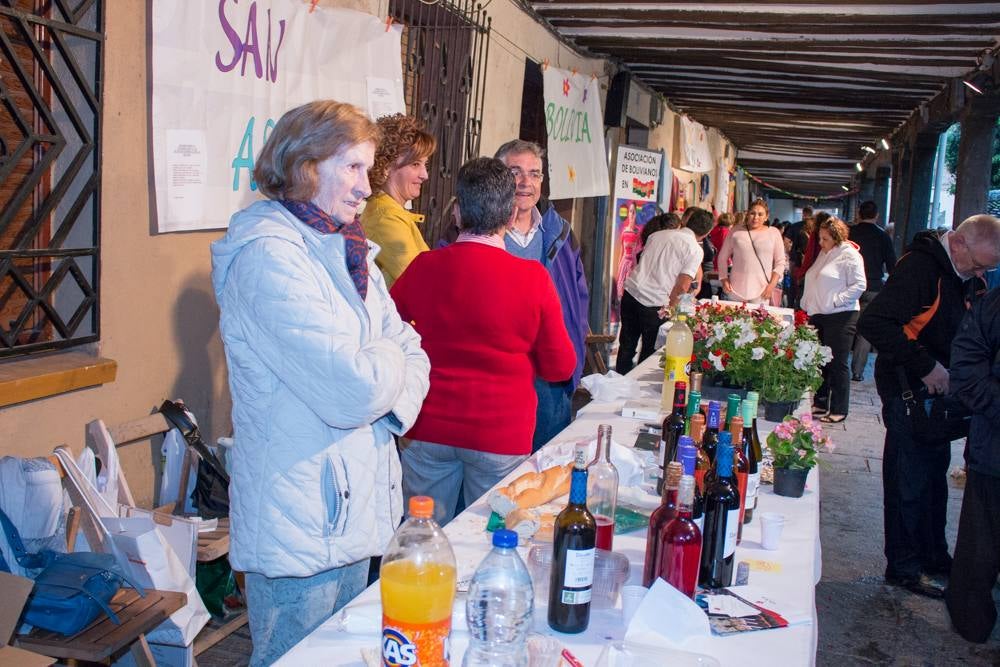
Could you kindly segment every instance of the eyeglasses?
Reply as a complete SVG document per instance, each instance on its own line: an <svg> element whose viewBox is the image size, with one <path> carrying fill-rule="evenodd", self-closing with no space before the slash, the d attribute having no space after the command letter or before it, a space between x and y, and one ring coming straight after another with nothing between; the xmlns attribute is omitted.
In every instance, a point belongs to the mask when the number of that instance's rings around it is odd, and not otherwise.
<svg viewBox="0 0 1000 667"><path fill-rule="evenodd" d="M523 178L533 181L539 182L543 180L543 174L541 170L535 170L525 171L518 167L511 167L510 172L517 181Z"/></svg>

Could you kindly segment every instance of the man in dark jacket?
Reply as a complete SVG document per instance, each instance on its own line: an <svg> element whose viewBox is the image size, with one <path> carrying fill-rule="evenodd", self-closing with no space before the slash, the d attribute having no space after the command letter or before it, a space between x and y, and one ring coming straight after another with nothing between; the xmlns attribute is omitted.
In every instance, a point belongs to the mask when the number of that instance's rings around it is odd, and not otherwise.
<svg viewBox="0 0 1000 667"><path fill-rule="evenodd" d="M983 643L990 637L997 615L992 590L1000 570L1000 289L993 289L975 305L962 322L952 347L950 374L950 389L973 413L966 455L967 475L952 572L946 594L946 602L954 627L965 640Z"/></svg>
<svg viewBox="0 0 1000 667"><path fill-rule="evenodd" d="M494 156L510 169L516 180L515 203L517 215L505 238L507 251L519 257L540 262L547 268L561 302L564 322L577 355L577 364L572 379L553 384L536 377L535 388L538 401L536 413L536 427L533 439L533 451L537 450L567 426L571 419L571 398L581 377L586 353L586 338L588 331L589 294L581 260L579 246L572 234L569 222L560 217L551 205L544 214L539 210L544 175L542 161L544 150L535 143L516 139L502 145Z"/></svg>
<svg viewBox="0 0 1000 667"><path fill-rule="evenodd" d="M882 414L886 432L883 462L884 519L886 567L886 582L930 597L943 597L943 583L933 577L947 575L952 566L945 534L947 495L947 471L950 461L950 442L916 442L901 394L904 390L897 369L902 369L906 384L921 400L948 392L951 342L975 293L982 291L982 274L1000 263L1000 219L981 214L965 220L955 231L943 233L924 232L917 235L907 253L899 260L884 287L860 317L857 330L879 350L875 368L876 385L883 405Z"/></svg>
<svg viewBox="0 0 1000 667"><path fill-rule="evenodd" d="M896 255L890 236L877 224L878 214L877 205L872 201L864 201L859 208L859 217L856 223L850 227L849 239L857 244L863 259L867 286L860 298L860 307L863 312L883 286L883 276L891 271L896 262ZM857 334L854 341L851 360L852 380L861 382L872 345L862 336Z"/></svg>

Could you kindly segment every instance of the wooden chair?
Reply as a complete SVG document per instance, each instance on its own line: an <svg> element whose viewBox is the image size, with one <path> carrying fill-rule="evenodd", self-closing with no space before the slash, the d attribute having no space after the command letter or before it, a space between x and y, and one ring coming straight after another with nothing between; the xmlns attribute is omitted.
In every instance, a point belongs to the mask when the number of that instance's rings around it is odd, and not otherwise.
<svg viewBox="0 0 1000 667"><path fill-rule="evenodd" d="M117 450L167 433L173 427L159 411L144 417L108 427L108 431ZM229 550L229 518L219 519L217 529L199 534L197 540L197 562L209 562L227 555ZM194 643L194 654L198 655L248 623L248 614L244 611L223 623L211 622L199 634ZM187 484L192 472L196 472L199 458L190 447L186 447L181 470L181 481L177 498L156 508L159 512L181 516L189 490ZM128 485L119 483L119 497L123 496L122 489L128 490ZM123 500L123 504L135 505L128 493L128 504ZM87 440L93 436L88 426Z"/></svg>
<svg viewBox="0 0 1000 667"><path fill-rule="evenodd" d="M588 368L591 373L605 374L608 370L606 362L607 346L614 342L616 336L608 334L600 334L588 333L585 339L586 351L585 367L584 371L586 375Z"/></svg>
<svg viewBox="0 0 1000 667"><path fill-rule="evenodd" d="M186 605L188 596L184 593L146 589L144 597L135 590L127 587L120 590L109 603L121 622L115 625L109 617L103 615L82 631L72 636L66 636L36 628L29 633L16 636L12 644L19 648L61 660L77 660L96 663L110 663L127 649L139 667L151 667L156 664L145 637L147 633L168 619L173 613ZM72 552L78 529L82 529L93 551L108 551L104 535L93 522L100 520L78 509L85 504L74 485L63 483L74 505L67 518L67 549ZM66 474L58 457L51 455L50 459L64 479Z"/></svg>

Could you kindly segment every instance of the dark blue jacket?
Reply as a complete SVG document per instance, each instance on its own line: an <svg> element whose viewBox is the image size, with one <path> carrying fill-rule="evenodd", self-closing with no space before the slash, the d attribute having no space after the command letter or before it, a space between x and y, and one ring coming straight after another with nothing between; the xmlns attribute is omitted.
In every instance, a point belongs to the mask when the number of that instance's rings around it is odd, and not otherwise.
<svg viewBox="0 0 1000 667"><path fill-rule="evenodd" d="M950 373L950 391L974 413L968 440L967 461L969 468L980 473L1000 477L1000 289L993 289L983 298L978 300L964 318L952 345Z"/></svg>
<svg viewBox="0 0 1000 667"><path fill-rule="evenodd" d="M578 246L569 223L556 212L555 207L551 206L542 216L543 250L543 262L550 274L561 302L565 326L572 341L577 355L577 365L571 380L566 387L567 394L572 395L578 385L582 372L586 351L585 339L589 330L588 312L589 308L589 293Z"/></svg>

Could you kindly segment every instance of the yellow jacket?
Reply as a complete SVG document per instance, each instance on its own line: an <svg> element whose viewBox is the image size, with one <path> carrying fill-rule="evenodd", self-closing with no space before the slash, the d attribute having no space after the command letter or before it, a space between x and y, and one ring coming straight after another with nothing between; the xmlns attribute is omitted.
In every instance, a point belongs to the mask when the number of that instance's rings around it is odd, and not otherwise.
<svg viewBox="0 0 1000 667"><path fill-rule="evenodd" d="M361 223L367 237L380 246L381 250L375 258L376 263L384 275L388 288L399 277L413 259L421 252L429 250L416 224L423 222L424 216L407 210L387 194L380 192L370 197L361 216Z"/></svg>

